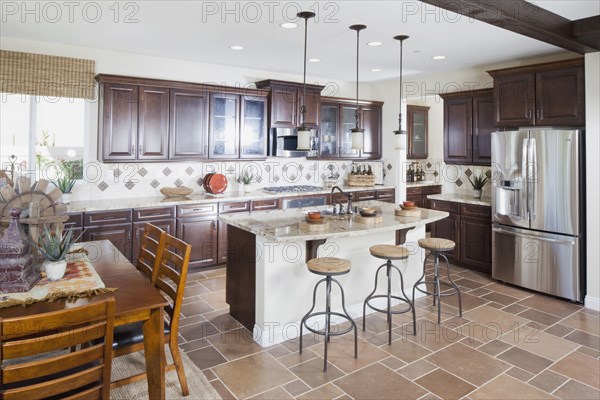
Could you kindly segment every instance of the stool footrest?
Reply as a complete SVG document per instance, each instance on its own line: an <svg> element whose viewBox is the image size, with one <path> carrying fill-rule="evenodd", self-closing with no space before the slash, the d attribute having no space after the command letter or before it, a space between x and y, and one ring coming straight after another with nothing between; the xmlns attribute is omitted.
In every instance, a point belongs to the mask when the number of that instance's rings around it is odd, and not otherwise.
<svg viewBox="0 0 600 400"><path fill-rule="evenodd" d="M336 332L329 332L329 336L339 336L348 333L354 329L354 321L347 315L341 313L335 312L331 312L328 314L337 316L345 319L351 323L350 327L342 331ZM316 312L311 314L305 318L304 323L305 328L313 333L321 335L325 335L325 330L317 330L312 328L308 326L308 319L317 316L326 314L326 312Z"/></svg>
<svg viewBox="0 0 600 400"><path fill-rule="evenodd" d="M422 289L418 287L418 285L427 284L431 284L435 285L435 281L420 281L422 282L417 282L414 287L414 288L422 293L429 295L437 295L436 293L430 292ZM452 292L448 293L440 293L439 296L443 297L456 295L457 291L458 290L451 285L452 284L439 280L440 285L444 285L452 289Z"/></svg>
<svg viewBox="0 0 600 400"><path fill-rule="evenodd" d="M404 302L408 306L405 310L395 311L391 310L390 313L393 314L402 314L411 311L413 307L413 305L411 301L407 299L401 297L395 296L389 296L392 298ZM366 301L366 305L370 308L378 312L386 314L388 313L387 307L386 309L381 309L374 306L369 303L372 300L376 298L383 298L387 299L389 297L386 295L375 295L369 297Z"/></svg>

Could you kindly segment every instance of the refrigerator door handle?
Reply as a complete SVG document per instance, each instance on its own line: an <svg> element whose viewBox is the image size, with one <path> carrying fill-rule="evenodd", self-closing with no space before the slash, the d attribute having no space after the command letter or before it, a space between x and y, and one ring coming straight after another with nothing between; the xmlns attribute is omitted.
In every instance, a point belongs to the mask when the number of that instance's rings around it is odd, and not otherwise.
<svg viewBox="0 0 600 400"><path fill-rule="evenodd" d="M527 139L523 139L522 148L522 169L521 169L524 176L523 180L524 182L523 188L525 196L521 196L521 200L525 197L525 201L522 202L525 208L525 217L528 221L530 218L530 213L529 190L529 165L528 161L529 151L529 143L530 139L526 138Z"/></svg>
<svg viewBox="0 0 600 400"><path fill-rule="evenodd" d="M537 164L536 141L535 137L530 139L529 138L528 153L528 207L530 215L529 216L531 221L536 220L536 212L535 208L536 200L537 172Z"/></svg>
<svg viewBox="0 0 600 400"><path fill-rule="evenodd" d="M491 231L495 232L507 234L513 236L529 239L537 240L542 241L559 244L573 245L577 244L576 243L575 239L567 240L563 240L534 235L529 235L522 233L517 232L511 229L504 229L500 227L493 226Z"/></svg>

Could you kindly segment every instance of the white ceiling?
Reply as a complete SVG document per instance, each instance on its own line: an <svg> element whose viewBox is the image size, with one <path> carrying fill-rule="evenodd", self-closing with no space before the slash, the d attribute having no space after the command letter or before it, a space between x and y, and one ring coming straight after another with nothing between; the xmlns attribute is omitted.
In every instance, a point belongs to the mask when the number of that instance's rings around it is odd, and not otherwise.
<svg viewBox="0 0 600 400"><path fill-rule="evenodd" d="M218 1L150 1L120 2L118 16L113 2L73 2L77 5L70 9L62 2L50 2L56 6L45 6L43 2L29 2L31 13L26 15L21 8L6 11L6 3L22 7L20 2L4 2L0 36L82 46L286 73L302 74L303 38L303 20L298 21L295 15L299 10L311 10L317 12L317 18L308 21L308 57L320 58L320 63L308 63L307 74L316 77L351 81L355 80L356 33L347 28L353 24L365 24L368 28L361 32L360 81L370 81L398 77L399 43L391 38L400 33L411 37L404 43L404 75L437 73L469 67L492 65L518 58L541 56L562 51L553 46L415 1L338 1L291 2L287 1L226 2ZM600 14L600 0L547 0L534 3L571 20ZM279 24L296 20L300 26L295 29L282 29ZM236 44L246 46L244 51L230 51L229 46ZM382 41L381 47L365 46L368 41ZM431 56L446 55L447 60L433 61ZM380 73L369 72L370 68L382 68ZM130 23L123 22L129 14Z"/></svg>

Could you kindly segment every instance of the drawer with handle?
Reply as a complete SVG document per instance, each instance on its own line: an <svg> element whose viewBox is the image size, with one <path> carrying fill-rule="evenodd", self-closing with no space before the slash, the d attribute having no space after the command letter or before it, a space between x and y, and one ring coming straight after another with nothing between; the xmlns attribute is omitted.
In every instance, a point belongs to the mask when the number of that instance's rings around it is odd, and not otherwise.
<svg viewBox="0 0 600 400"><path fill-rule="evenodd" d="M253 200L251 203L251 210L254 211L275 210L280 209L280 199L278 198L274 198L272 199Z"/></svg>
<svg viewBox="0 0 600 400"><path fill-rule="evenodd" d="M430 207L435 210L446 211L450 213L460 214L460 204L458 203L445 201L435 200L430 200Z"/></svg>
<svg viewBox="0 0 600 400"><path fill-rule="evenodd" d="M219 203L219 213L225 213L242 212L249 211L250 209L250 202L248 201L242 201L238 202L223 202Z"/></svg>
<svg viewBox="0 0 600 400"><path fill-rule="evenodd" d="M218 203L204 203L200 204L194 204L177 206L176 217L179 218L214 215L218 214Z"/></svg>
<svg viewBox="0 0 600 400"><path fill-rule="evenodd" d="M133 209L133 222L144 221L156 220L163 219L171 219L175 218L175 206L169 207L148 208L140 209Z"/></svg>
<svg viewBox="0 0 600 400"><path fill-rule="evenodd" d="M128 223L132 222L132 212L131 208L126 210L102 211L92 212L84 212L84 226L88 227L88 226L111 225L115 224Z"/></svg>

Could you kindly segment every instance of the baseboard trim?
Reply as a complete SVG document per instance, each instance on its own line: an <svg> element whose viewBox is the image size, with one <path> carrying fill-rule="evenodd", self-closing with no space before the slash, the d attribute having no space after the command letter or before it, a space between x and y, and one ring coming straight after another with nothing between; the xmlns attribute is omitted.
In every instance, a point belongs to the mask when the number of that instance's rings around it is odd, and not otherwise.
<svg viewBox="0 0 600 400"><path fill-rule="evenodd" d="M584 304L585 307L596 311L600 311L600 298L592 297L588 295L588 296L585 297Z"/></svg>

